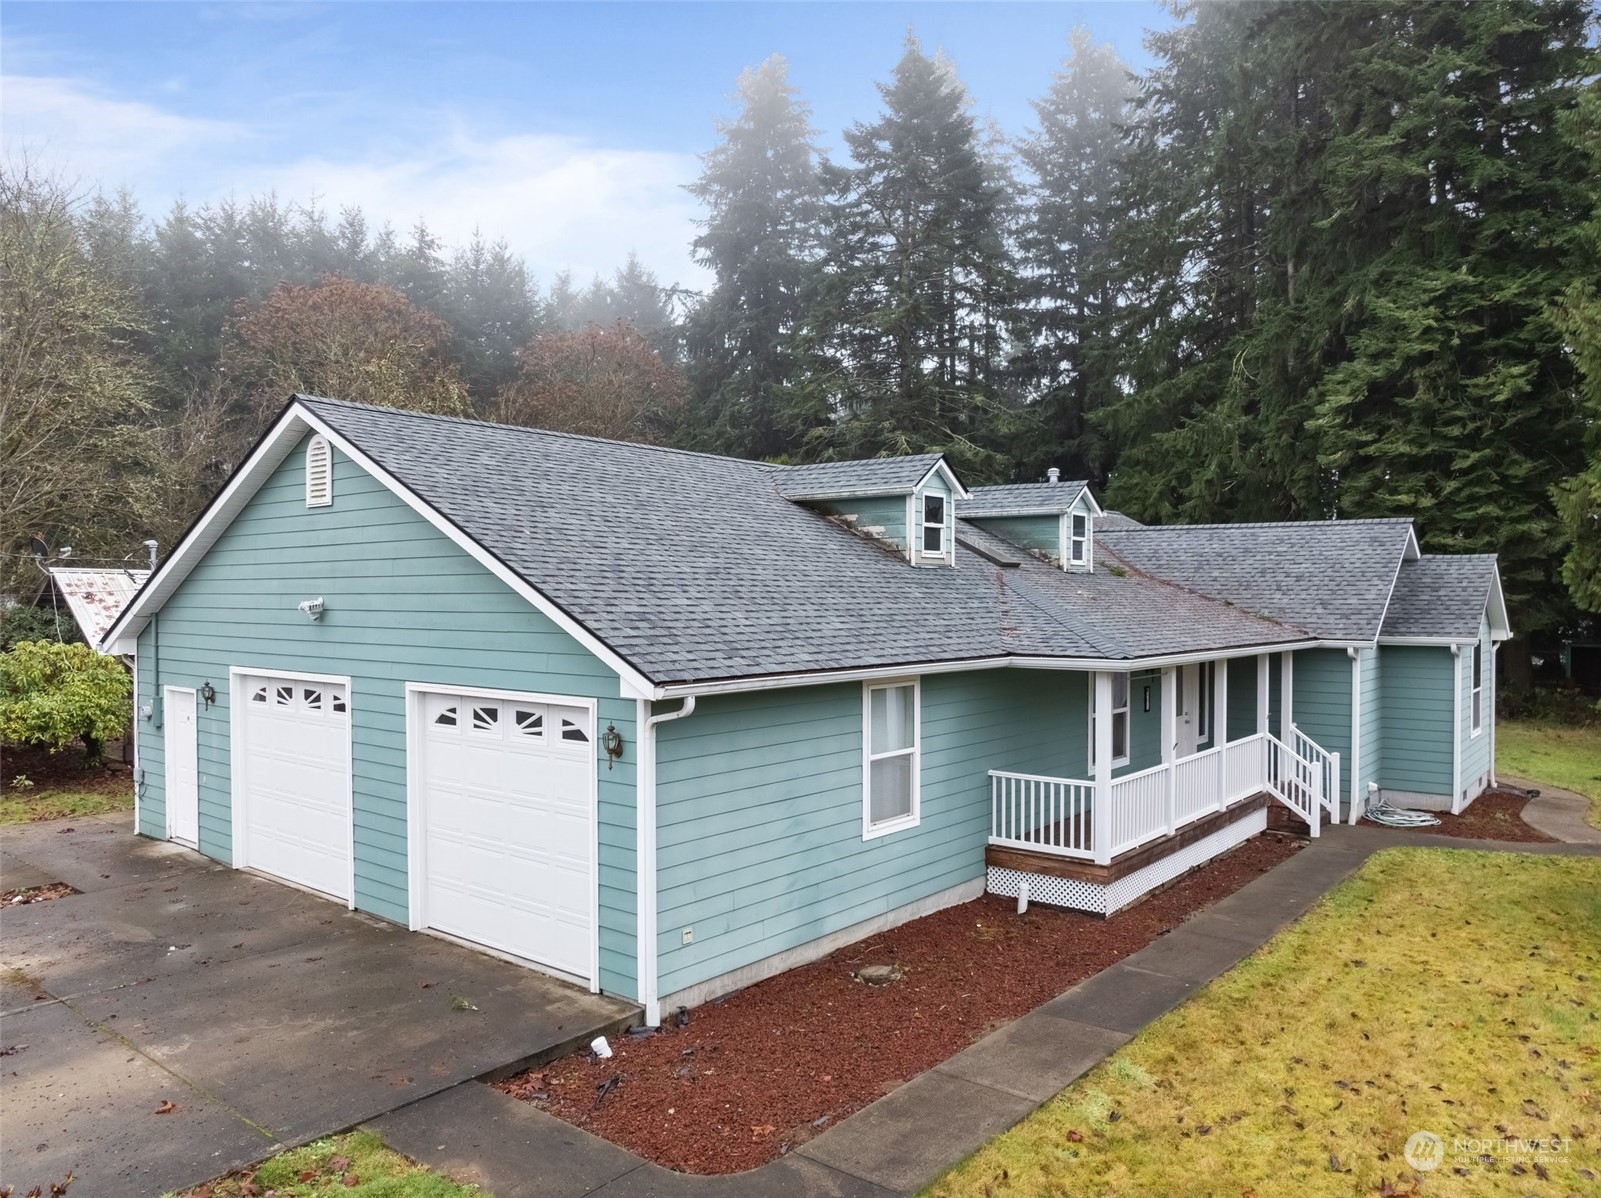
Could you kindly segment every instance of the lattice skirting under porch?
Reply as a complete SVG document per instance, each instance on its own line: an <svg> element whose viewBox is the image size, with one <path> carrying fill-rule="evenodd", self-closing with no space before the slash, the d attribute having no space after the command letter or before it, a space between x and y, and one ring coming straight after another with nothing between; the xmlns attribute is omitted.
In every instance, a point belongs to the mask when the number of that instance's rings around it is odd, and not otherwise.
<svg viewBox="0 0 1601 1198"><path fill-rule="evenodd" d="M1027 880L1029 900L1105 915L1117 912L1153 890L1233 848L1266 829L1266 810L1257 809L1198 841L1108 884L1056 877L997 866L988 866L986 890L994 894L1016 898L1022 881Z"/></svg>

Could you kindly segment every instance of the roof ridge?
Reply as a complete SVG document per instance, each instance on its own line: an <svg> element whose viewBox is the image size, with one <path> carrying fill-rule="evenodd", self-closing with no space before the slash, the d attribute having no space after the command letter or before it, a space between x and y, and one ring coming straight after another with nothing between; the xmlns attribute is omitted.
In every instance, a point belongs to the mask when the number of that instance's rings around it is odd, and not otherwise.
<svg viewBox="0 0 1601 1198"><path fill-rule="evenodd" d="M1124 533L1157 532L1184 530L1242 529L1257 528L1305 528L1315 526L1386 525L1413 524L1415 517L1399 516L1394 517L1344 518L1323 518L1307 520L1260 521L1244 522L1220 522L1196 524L1139 525L1098 531L1096 535L1114 535ZM1467 556L1446 554L1436 556Z"/></svg>

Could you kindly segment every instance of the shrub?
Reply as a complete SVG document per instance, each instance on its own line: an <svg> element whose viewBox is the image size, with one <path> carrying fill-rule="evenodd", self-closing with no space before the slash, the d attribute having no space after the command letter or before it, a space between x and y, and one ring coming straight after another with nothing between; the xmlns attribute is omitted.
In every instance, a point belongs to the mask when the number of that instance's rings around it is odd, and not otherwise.
<svg viewBox="0 0 1601 1198"><path fill-rule="evenodd" d="M0 654L0 738L8 742L46 747L54 752L80 739L91 762L100 761L104 741L123 734L129 722L131 682L128 672L115 658L101 655L86 645L27 640Z"/></svg>
<svg viewBox="0 0 1601 1198"><path fill-rule="evenodd" d="M17 604L0 611L0 651L10 651L19 641L57 641L76 642L82 640L72 616L66 612L23 604Z"/></svg>

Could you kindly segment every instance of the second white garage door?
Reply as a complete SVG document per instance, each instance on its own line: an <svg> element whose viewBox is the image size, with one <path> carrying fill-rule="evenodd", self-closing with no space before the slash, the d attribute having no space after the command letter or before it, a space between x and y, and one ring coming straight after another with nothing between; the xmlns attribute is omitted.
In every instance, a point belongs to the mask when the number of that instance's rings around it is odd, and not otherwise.
<svg viewBox="0 0 1601 1198"><path fill-rule="evenodd" d="M413 826L421 850L412 863L418 923L591 981L594 971L595 836L593 727L589 707L498 694L470 695L421 692L413 702L420 729L416 781L420 808Z"/></svg>

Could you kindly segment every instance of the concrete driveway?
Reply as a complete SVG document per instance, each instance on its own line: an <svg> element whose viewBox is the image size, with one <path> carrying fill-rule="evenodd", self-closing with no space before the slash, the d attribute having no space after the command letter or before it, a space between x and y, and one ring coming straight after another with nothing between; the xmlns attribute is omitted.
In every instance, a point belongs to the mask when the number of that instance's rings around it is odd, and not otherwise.
<svg viewBox="0 0 1601 1198"><path fill-rule="evenodd" d="M127 815L0 828L0 889L62 880L84 893L0 913L0 1182L19 1193L75 1173L74 1195L151 1195L196 1183L295 1143L352 1126L468 1079L549 1058L633 1022L636 1008L436 938L415 934L280 884L226 868L177 846L134 837ZM458 997L479 1009L459 1011Z"/></svg>

